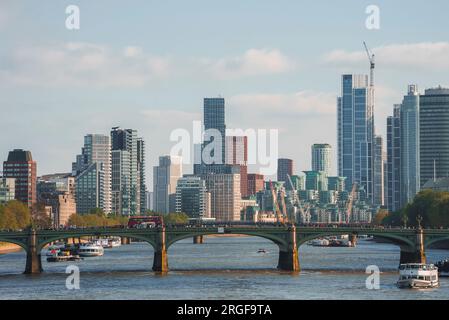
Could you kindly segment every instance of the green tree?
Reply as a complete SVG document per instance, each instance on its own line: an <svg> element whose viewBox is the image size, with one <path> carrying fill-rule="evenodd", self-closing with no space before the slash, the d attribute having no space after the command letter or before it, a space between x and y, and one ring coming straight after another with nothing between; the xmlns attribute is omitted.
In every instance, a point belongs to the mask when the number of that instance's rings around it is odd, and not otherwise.
<svg viewBox="0 0 449 320"><path fill-rule="evenodd" d="M11 210L7 210L5 206L0 206L0 229L7 229L16 230L19 228L17 222L17 220L14 214Z"/></svg>
<svg viewBox="0 0 449 320"><path fill-rule="evenodd" d="M52 218L48 213L44 204L40 203L36 203L38 204L33 205L32 209L31 218L31 223L34 228L48 228L52 227Z"/></svg>
<svg viewBox="0 0 449 320"><path fill-rule="evenodd" d="M15 216L16 224L17 224L17 228L22 229L24 229L31 225L31 216L30 211L27 205L22 202L15 200L8 202L5 207L5 210L10 212L9 213L14 216Z"/></svg>

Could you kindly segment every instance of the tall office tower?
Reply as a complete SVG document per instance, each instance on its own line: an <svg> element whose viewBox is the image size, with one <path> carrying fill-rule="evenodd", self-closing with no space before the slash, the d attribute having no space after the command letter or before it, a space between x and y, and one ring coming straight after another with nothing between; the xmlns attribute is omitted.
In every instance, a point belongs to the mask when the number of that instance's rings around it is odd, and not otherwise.
<svg viewBox="0 0 449 320"><path fill-rule="evenodd" d="M137 131L130 129L121 129L118 127L113 127L111 133L112 157L112 194L113 212L125 215L136 215L144 212L145 208L145 193L146 189L145 182L145 172L144 159L145 145L143 140L137 137Z"/></svg>
<svg viewBox="0 0 449 320"><path fill-rule="evenodd" d="M384 173L383 150L383 140L382 136L375 136L374 141L374 173L373 182L374 186L373 195L373 204L379 206L384 206Z"/></svg>
<svg viewBox="0 0 449 320"><path fill-rule="evenodd" d="M416 85L408 85L408 93L404 98L401 107L401 113L400 117L401 127L401 206L404 206L412 201L420 189L420 177L419 173L420 169L420 159L419 152L420 148L419 119L419 93Z"/></svg>
<svg viewBox="0 0 449 320"><path fill-rule="evenodd" d="M193 176L186 176L179 179L176 188L176 213L185 213L191 218L210 218L210 194L207 190L206 186L206 182L199 177Z"/></svg>
<svg viewBox="0 0 449 320"><path fill-rule="evenodd" d="M224 98L204 98L204 129L207 130L213 129L217 130L220 135L221 140L219 144L218 144L221 150L215 150L215 152L220 152L221 156L217 155L212 152L210 155L215 158L217 157L219 160L211 162L206 160L206 164L213 164L223 165L225 162L226 135L225 112L225 102ZM203 145L203 150L208 144L213 142L213 139L211 137L210 141L205 141ZM202 159L204 164L205 159Z"/></svg>
<svg viewBox="0 0 449 320"><path fill-rule="evenodd" d="M401 207L401 136L401 130L400 125L401 121L400 117L401 113L400 114L401 105L395 105L393 116L389 116L387 119L387 189L386 202L388 210L392 212L399 210Z"/></svg>
<svg viewBox="0 0 449 320"><path fill-rule="evenodd" d="M176 206L176 188L178 179L182 177L182 158L173 156L161 156L159 159L159 166L154 167L153 172L153 182L154 204L154 210L159 213L165 213L175 212Z"/></svg>
<svg viewBox="0 0 449 320"><path fill-rule="evenodd" d="M342 95L338 99L338 175L347 177L346 186L346 191L351 191L353 184L356 183L366 190L368 199L372 202L374 189L373 182L373 170L374 162L373 158L374 148L373 142L374 138L374 87L368 85L368 76L364 75L342 75Z"/></svg>
<svg viewBox="0 0 449 320"><path fill-rule="evenodd" d="M201 177L206 181L207 190L210 194L211 217L216 219L218 221L239 221L240 219L241 200L240 181L240 174L235 174L229 173L227 174L207 174Z"/></svg>
<svg viewBox="0 0 449 320"><path fill-rule="evenodd" d="M264 190L264 175L260 174L248 174L247 179L248 179L247 188L247 196L253 196L257 194L260 191Z"/></svg>
<svg viewBox="0 0 449 320"><path fill-rule="evenodd" d="M312 171L319 171L324 172L328 175L330 174L331 166L331 155L332 149L331 145L327 144L316 144L312 145Z"/></svg>
<svg viewBox="0 0 449 320"><path fill-rule="evenodd" d="M277 181L281 181L286 182L288 181L288 174L290 177L292 176L294 171L294 167L293 160L289 159L282 158L278 159L277 176Z"/></svg>
<svg viewBox="0 0 449 320"><path fill-rule="evenodd" d="M0 177L0 204L4 204L10 201L15 200L15 178L10 178Z"/></svg>
<svg viewBox="0 0 449 320"><path fill-rule="evenodd" d="M247 167L248 155L248 141L246 136L226 136L226 165L236 165L240 167L241 183L241 191L242 197L248 197L248 171Z"/></svg>
<svg viewBox="0 0 449 320"><path fill-rule="evenodd" d="M112 213L112 195L111 154L111 141L109 136L98 134L89 134L84 137L84 146L82 149L82 154L76 157L76 161L72 165L72 173L76 178L76 194L77 212L81 214L88 213L91 209L100 208L107 214Z"/></svg>
<svg viewBox="0 0 449 320"><path fill-rule="evenodd" d="M419 113L420 135L420 181L421 187L430 180L449 176L449 88L437 88L425 90L425 94L420 96L420 109Z"/></svg>
<svg viewBox="0 0 449 320"><path fill-rule="evenodd" d="M3 166L3 178L15 178L15 199L20 201L28 205L28 207L32 207L36 202L37 198L36 189L36 183L37 165L35 161L34 162L30 151L25 151L21 149L16 149L9 152L7 161L4 161Z"/></svg>

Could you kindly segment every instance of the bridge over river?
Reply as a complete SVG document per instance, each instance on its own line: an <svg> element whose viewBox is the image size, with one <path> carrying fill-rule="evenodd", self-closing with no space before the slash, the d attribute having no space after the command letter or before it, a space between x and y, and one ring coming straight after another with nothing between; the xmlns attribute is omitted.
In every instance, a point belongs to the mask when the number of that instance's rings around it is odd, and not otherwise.
<svg viewBox="0 0 449 320"><path fill-rule="evenodd" d="M273 241L279 248L278 268L282 270L296 272L300 271L300 265L298 255L298 248L303 244L314 239L328 236L349 235L352 241L356 241L358 235L369 235L389 241L400 247L400 263L426 263L425 249L439 241L449 240L449 229L411 229L368 227L319 227L286 225L272 226L263 226L257 225L220 227L210 226L162 226L154 228L139 229L135 228L119 228L115 227L107 228L84 228L56 230L36 230L32 229L18 232L0 232L0 242L7 242L16 244L22 247L27 253L25 273L30 274L37 274L42 272L41 251L48 244L58 240L74 238L91 237L115 236L127 239L137 239L149 243L154 249L153 271L158 272L168 272L168 258L167 251L169 247L178 241L188 238L198 238L205 235L224 234L236 234L260 237Z"/></svg>

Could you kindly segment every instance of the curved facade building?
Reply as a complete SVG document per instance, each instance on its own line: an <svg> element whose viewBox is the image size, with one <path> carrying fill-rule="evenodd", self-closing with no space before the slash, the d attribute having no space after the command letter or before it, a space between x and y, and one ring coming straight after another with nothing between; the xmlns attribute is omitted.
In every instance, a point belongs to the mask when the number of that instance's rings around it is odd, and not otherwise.
<svg viewBox="0 0 449 320"><path fill-rule="evenodd" d="M449 88L440 88L430 89L426 90L424 95L420 95L420 117L419 121L420 125L420 181L421 187L430 180L446 177L449 177Z"/></svg>

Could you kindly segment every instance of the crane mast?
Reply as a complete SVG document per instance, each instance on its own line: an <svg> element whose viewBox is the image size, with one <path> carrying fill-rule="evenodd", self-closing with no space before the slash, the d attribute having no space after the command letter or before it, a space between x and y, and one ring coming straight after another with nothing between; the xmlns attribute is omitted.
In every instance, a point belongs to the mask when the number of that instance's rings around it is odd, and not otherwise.
<svg viewBox="0 0 449 320"><path fill-rule="evenodd" d="M363 42L365 48L370 64L370 86L373 87L374 85L374 79L375 61L375 55L371 53L366 43L367 42Z"/></svg>

